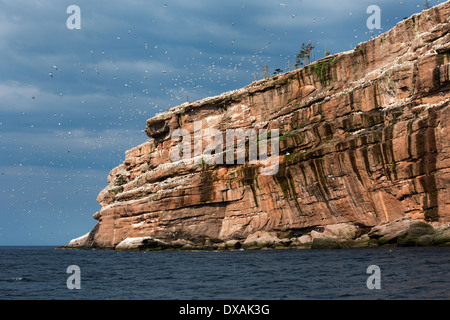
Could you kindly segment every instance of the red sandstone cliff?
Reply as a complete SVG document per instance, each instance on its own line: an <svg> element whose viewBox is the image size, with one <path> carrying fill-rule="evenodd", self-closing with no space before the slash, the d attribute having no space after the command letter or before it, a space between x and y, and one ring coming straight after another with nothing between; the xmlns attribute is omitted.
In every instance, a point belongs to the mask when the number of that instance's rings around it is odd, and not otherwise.
<svg viewBox="0 0 450 320"><path fill-rule="evenodd" d="M126 152L126 159L123 164L112 170L108 178L109 185L97 196L102 209L93 216L99 222L90 233L71 242L71 247L114 247L127 238L150 237L169 243L216 243L244 239L258 232L265 231L297 237L330 225L354 225L361 230L404 217L427 221L450 222L450 1L403 21L390 31L349 51L324 58L304 68L254 83L239 90L196 102L183 104L147 120L146 134L152 139ZM202 129L213 128L223 131L234 128L280 129L279 171L274 175L261 175L264 165L247 163L239 165L171 162L170 152L175 143L170 136L176 129L183 128L194 134L194 121L202 121Z"/></svg>

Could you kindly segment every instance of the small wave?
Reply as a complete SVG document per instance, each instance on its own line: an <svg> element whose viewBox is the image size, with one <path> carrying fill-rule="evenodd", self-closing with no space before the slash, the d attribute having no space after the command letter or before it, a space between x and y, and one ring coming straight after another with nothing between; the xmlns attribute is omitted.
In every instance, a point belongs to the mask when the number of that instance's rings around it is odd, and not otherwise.
<svg viewBox="0 0 450 320"><path fill-rule="evenodd" d="M21 281L25 279L26 278L20 277L14 277L10 280L15 281Z"/></svg>
<svg viewBox="0 0 450 320"><path fill-rule="evenodd" d="M10 282L23 281L32 281L31 279L24 277L13 277L6 280L6 281Z"/></svg>

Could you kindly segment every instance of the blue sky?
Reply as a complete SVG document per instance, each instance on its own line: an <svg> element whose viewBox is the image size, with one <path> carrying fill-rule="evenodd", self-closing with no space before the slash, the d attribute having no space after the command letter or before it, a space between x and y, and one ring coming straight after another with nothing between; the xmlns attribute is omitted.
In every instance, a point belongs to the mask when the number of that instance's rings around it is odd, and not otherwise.
<svg viewBox="0 0 450 320"><path fill-rule="evenodd" d="M125 151L147 140L144 131L147 118L188 100L193 101L245 86L261 75L263 66L267 65L271 74L275 68L293 69L295 57L302 44L311 42L315 47L315 58L323 58L325 50L334 53L345 51L390 29L405 17L423 10L426 2L422 0L341 0L200 0L62 1L0 0L0 245L64 245L71 239L87 233L97 223L91 216L101 208L96 201L97 194L107 185L106 179L110 170L123 162ZM377 5L382 9L380 30L369 30L365 24L369 16L366 12L369 5ZM69 30L65 23L70 16L65 10L71 5L78 5L81 11L81 29ZM444 1L430 0L429 4L433 6Z"/></svg>

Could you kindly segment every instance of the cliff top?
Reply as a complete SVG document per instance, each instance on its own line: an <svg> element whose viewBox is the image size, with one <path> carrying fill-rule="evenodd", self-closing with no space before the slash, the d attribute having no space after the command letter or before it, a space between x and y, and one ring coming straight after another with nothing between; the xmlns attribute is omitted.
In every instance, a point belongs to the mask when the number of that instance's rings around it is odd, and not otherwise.
<svg viewBox="0 0 450 320"><path fill-rule="evenodd" d="M284 84L290 79L295 77L306 70L312 70L316 75L317 79L311 79L304 84L315 86L319 80L323 84L326 71L325 69L341 60L347 58L351 58L363 52L370 47L378 46L382 47L386 40L388 43L390 38L408 30L414 30L416 36L424 41L431 41L430 36L433 37L434 29L439 28L438 24L434 25L435 19L429 19L430 14L435 15L439 12L450 10L450 0L434 7L415 14L397 23L393 28L382 34L365 42L359 43L354 49L327 56L315 61L304 67L300 68L253 82L242 88L228 91L215 96L206 97L196 101L183 103L158 114L148 120L150 124L154 121L158 121L171 118L173 115L183 113L189 109L194 109L212 103L217 104L228 101L228 102L241 100L243 96L270 89ZM373 80L372 72L379 72L380 68L386 73L399 58L389 53L384 55L388 59L380 59L384 65L376 65L376 68L368 69L361 77L347 80L361 84L369 80ZM441 49L448 50L445 45L441 45L430 50L429 54L433 54ZM412 45L411 50L414 50L418 44ZM449 27L447 26L445 32L447 32ZM320 89L326 89L326 85Z"/></svg>

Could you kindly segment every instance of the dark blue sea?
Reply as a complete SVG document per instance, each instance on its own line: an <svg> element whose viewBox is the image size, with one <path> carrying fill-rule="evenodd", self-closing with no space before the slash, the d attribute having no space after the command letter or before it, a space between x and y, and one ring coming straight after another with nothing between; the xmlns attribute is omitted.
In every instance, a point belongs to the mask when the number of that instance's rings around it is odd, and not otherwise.
<svg viewBox="0 0 450 320"><path fill-rule="evenodd" d="M143 300L299 300L312 299L329 300L360 299L366 300L419 299L446 300L450 298L450 248L407 248L387 247L329 250L285 250L214 252L210 251L188 252L163 251L157 252L123 252L96 250L57 250L53 247L0 247L0 299L65 300L81 299L86 300ZM366 270L373 265L379 268L377 282L381 288L368 289L367 281L373 274ZM72 276L78 276L79 289L68 289L68 283L74 284ZM67 273L68 266L79 267L79 273Z"/></svg>

